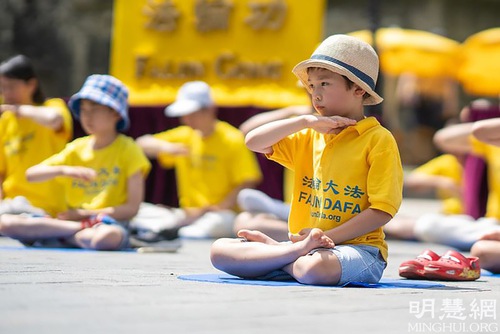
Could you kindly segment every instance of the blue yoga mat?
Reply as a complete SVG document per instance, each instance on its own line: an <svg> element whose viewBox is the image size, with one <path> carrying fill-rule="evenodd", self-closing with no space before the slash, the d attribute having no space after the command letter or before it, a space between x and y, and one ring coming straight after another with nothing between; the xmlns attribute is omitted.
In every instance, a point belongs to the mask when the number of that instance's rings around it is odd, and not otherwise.
<svg viewBox="0 0 500 334"><path fill-rule="evenodd" d="M484 269L481 269L481 276L493 277L500 278L500 274L496 274L491 272Z"/></svg>
<svg viewBox="0 0 500 334"><path fill-rule="evenodd" d="M222 273L223 274L202 274L182 275L177 277L182 280L193 281L217 283L266 286L293 286L310 287L313 285L305 285L291 279L281 280L246 279ZM380 282L372 284L371 283L353 282L344 285L347 287L384 288L436 288L445 287L445 285L430 281L409 280L403 279L392 279L382 278ZM315 287L339 288L344 286L322 286L316 285Z"/></svg>
<svg viewBox="0 0 500 334"><path fill-rule="evenodd" d="M41 247L37 247L15 246L1 246L0 250L17 251L38 251L42 250L44 251L67 252L97 252L95 253L102 252L102 251L88 249L74 248L69 248ZM116 252L137 252L137 250L135 249L126 249L118 251L113 251Z"/></svg>

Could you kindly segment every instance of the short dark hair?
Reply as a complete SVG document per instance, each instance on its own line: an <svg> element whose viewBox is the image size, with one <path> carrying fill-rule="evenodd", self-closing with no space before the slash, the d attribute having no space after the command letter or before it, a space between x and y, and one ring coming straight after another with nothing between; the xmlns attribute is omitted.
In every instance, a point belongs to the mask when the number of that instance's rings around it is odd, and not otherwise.
<svg viewBox="0 0 500 334"><path fill-rule="evenodd" d="M41 104L45 101L45 97L40 86L40 83L35 72L34 67L30 59L23 55L17 55L13 57L8 59L0 64L0 76L12 79L17 79L22 80L27 82L32 79L37 79L37 86L35 91L32 97L34 103Z"/></svg>
<svg viewBox="0 0 500 334"><path fill-rule="evenodd" d="M344 79L346 83L348 89L351 89L355 83L352 81L347 77L343 75L342 76ZM370 94L366 92L365 93L363 96L363 99L365 99L371 96L370 95Z"/></svg>

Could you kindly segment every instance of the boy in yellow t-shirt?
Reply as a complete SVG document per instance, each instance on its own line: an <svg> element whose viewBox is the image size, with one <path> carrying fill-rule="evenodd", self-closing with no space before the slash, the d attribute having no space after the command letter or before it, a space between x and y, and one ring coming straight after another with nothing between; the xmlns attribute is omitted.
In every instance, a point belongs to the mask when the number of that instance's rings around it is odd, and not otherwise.
<svg viewBox="0 0 500 334"><path fill-rule="evenodd" d="M250 131L246 138L246 143L251 150L266 154L269 158L282 164L294 172L294 184L289 221L290 243L280 243L259 231L241 230L238 235L243 239L218 239L211 248L211 260L215 267L231 274L246 277L261 277L280 269L303 284L340 285L355 281L371 283L379 281L386 266L388 251L382 228L397 212L402 200L403 173L397 146L393 136L373 117L365 118L363 110L364 105L377 104L383 100L374 90L378 72L378 57L370 45L356 38L344 35L333 35L324 40L310 58L298 64L293 71L311 94L312 102L319 115L308 115L272 122Z"/></svg>
<svg viewBox="0 0 500 334"><path fill-rule="evenodd" d="M165 231L178 229L178 236L185 238L214 238L234 235L232 229L237 208L236 197L241 189L255 187L261 179L261 172L255 154L246 147L242 133L231 125L217 119L217 108L213 100L210 87L203 81L186 82L179 90L176 101L165 109L167 117L180 117L181 126L160 133L139 137L137 141L149 158L156 158L162 167L169 168L175 167L180 209L159 207L145 204L130 226L134 229L153 229L153 225L163 220ZM150 215L154 219L142 218L149 215L147 211L152 211ZM141 238L146 242L152 239Z"/></svg>
<svg viewBox="0 0 500 334"><path fill-rule="evenodd" d="M58 98L45 99L33 66L28 58L22 55L17 55L5 61L0 64L0 89L3 101L0 107L0 214L45 213L52 215L64 210L65 206L62 188L54 181L35 184L30 184L26 179L25 173L28 168L40 162L63 149L72 136L72 122L71 115L64 101Z"/></svg>
<svg viewBox="0 0 500 334"><path fill-rule="evenodd" d="M132 139L120 133L128 128L129 122L127 102L128 92L125 86L116 78L106 75L91 75L87 79L80 91L71 97L69 105L74 115L81 123L88 136L77 139L67 145L61 152L50 157L41 163L27 170L27 179L32 182L56 179L63 187L68 210L58 213L57 218L10 215L3 215L0 220L0 233L19 240L28 245L47 245L66 246L100 250L118 250L128 246L128 234L123 224L135 216L143 199L145 178L150 168L149 161Z"/></svg>

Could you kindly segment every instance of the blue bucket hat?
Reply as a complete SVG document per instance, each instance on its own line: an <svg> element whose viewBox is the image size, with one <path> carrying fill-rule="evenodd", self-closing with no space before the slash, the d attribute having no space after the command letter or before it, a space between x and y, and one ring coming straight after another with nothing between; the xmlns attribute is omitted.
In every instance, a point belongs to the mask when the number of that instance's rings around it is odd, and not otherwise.
<svg viewBox="0 0 500 334"><path fill-rule="evenodd" d="M118 112L122 119L117 124L117 131L125 131L128 129L130 122L128 114L128 105L127 101L128 97L128 90L122 82L114 77L109 75L99 75L95 74L88 77L80 90L70 98L68 105L75 117L79 120L80 118L80 107L81 99L87 99L99 104L107 106Z"/></svg>

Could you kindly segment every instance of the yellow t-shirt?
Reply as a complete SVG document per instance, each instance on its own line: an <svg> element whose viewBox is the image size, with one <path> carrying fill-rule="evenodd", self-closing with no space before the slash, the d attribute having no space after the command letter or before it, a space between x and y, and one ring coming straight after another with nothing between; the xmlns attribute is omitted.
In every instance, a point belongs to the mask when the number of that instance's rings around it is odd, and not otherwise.
<svg viewBox="0 0 500 334"><path fill-rule="evenodd" d="M63 194L60 187L53 180L33 183L28 182L25 175L26 170L63 149L72 136L72 120L71 115L64 101L57 98L46 100L43 106L57 108L64 120L63 128L57 132L36 122L29 118L17 117L13 113L8 111L3 113L0 118L0 175L4 176L3 189L5 198L12 198L18 196L24 196L36 207L42 208L48 213L52 215L65 210Z"/></svg>
<svg viewBox="0 0 500 334"><path fill-rule="evenodd" d="M415 169L412 173L420 173L428 175L444 176L453 179L457 185L461 185L463 176L463 166L453 154L443 154L431 160ZM461 197L448 193L442 190L438 190L437 193L438 197L443 200L443 213L448 214L462 214L464 209Z"/></svg>
<svg viewBox="0 0 500 334"><path fill-rule="evenodd" d="M298 233L301 229L317 227L325 231L339 226L368 208L380 210L394 216L398 210L402 200L403 173L398 149L395 140L389 131L382 127L375 118L369 117L337 134L324 135L311 129L305 129L285 138L273 146L273 153L267 157L294 171L295 176L289 223L290 233ZM387 259L388 251L382 227L343 243L348 244L363 244L379 248L384 259Z"/></svg>
<svg viewBox="0 0 500 334"><path fill-rule="evenodd" d="M104 148L97 150L93 149L91 143L92 136L81 137L71 142L59 153L45 160L42 164L53 166L63 165L88 167L94 169L97 173L97 179L90 181L86 181L65 177L55 178L64 186L67 204L69 208L97 209L118 206L127 201L127 184L128 178L139 171L146 177L150 170L151 164L140 148L133 139L120 133L112 144Z"/></svg>
<svg viewBox="0 0 500 334"><path fill-rule="evenodd" d="M283 182L283 193L284 202L290 204L291 202L293 190L294 174L290 169L286 168L284 169Z"/></svg>
<svg viewBox="0 0 500 334"><path fill-rule="evenodd" d="M476 154L484 158L487 164L488 192L488 197L485 217L500 219L500 147L487 144L472 137L473 150Z"/></svg>
<svg viewBox="0 0 500 334"><path fill-rule="evenodd" d="M182 126L153 135L155 138L173 143L181 143L188 146L190 154L186 156L174 156L162 153L158 157L158 162L165 168L176 167L176 173L180 207L203 207L220 203L228 194L243 183L250 181L260 181L262 177L259 165L254 153L249 150L245 144L243 134L237 129L225 122L217 121L214 133L204 139L199 132L187 126Z"/></svg>

